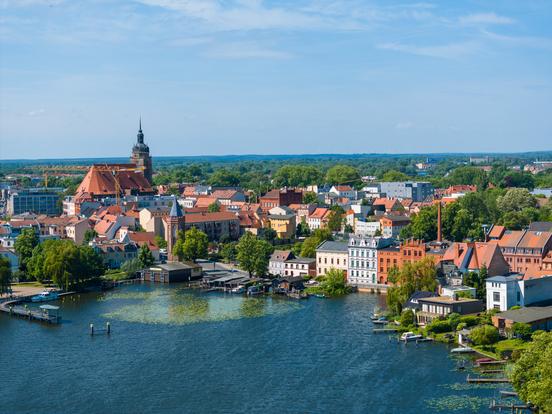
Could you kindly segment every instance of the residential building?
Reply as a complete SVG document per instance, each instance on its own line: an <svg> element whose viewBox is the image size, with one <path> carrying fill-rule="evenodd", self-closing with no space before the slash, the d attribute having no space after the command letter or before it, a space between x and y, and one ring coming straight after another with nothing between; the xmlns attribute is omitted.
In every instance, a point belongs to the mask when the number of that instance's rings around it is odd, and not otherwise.
<svg viewBox="0 0 552 414"><path fill-rule="evenodd" d="M259 198L260 206L263 212L268 212L272 208L279 206L288 206L291 204L301 204L303 195L302 190L290 189L285 188L280 190L276 189L268 192L264 195Z"/></svg>
<svg viewBox="0 0 552 414"><path fill-rule="evenodd" d="M499 330L502 335L506 335L509 329L510 331L515 323L521 323L530 325L533 331L537 330L550 331L552 330L552 306L546 306L544 307L526 307L518 309L505 311L492 316L492 323Z"/></svg>
<svg viewBox="0 0 552 414"><path fill-rule="evenodd" d="M489 276L501 275L508 273L508 265L497 243L493 242L470 242L466 243L454 242L446 251L443 257L442 262L446 272L458 271L461 273L466 273L470 271L478 272L482 267L486 267Z"/></svg>
<svg viewBox="0 0 552 414"><path fill-rule="evenodd" d="M92 241L91 245L100 256L107 267L112 269L119 268L125 262L137 257L138 249L137 245L134 243L122 243L116 240L104 240L100 241Z"/></svg>
<svg viewBox="0 0 552 414"><path fill-rule="evenodd" d="M410 297L407 302L403 304L403 310L409 309L415 312L421 310L421 305L418 300L430 297L437 297L439 296L436 292L422 291L415 291Z"/></svg>
<svg viewBox="0 0 552 414"><path fill-rule="evenodd" d="M424 201L428 198L432 197L434 193L434 189L432 184L428 182L380 182L380 188L381 192L386 194L387 197L398 198L409 198L416 202Z"/></svg>
<svg viewBox="0 0 552 414"><path fill-rule="evenodd" d="M523 230L519 231L505 231L502 236L497 242L510 268L510 272L524 273L533 266L541 266L543 260L552 247L552 232L548 231L540 231Z"/></svg>
<svg viewBox="0 0 552 414"><path fill-rule="evenodd" d="M226 237L227 239L235 240L239 238L240 232L240 220L236 214L228 212L222 212L204 213L198 213L186 214L185 225L186 230L188 230L192 227L195 227L207 234L210 241L216 241Z"/></svg>
<svg viewBox="0 0 552 414"><path fill-rule="evenodd" d="M403 212L404 208L402 205L400 200L396 198L381 197L379 198L375 198L372 203L372 208L375 214L379 212L382 214L386 213L391 214L398 214Z"/></svg>
<svg viewBox="0 0 552 414"><path fill-rule="evenodd" d="M546 276L532 277L528 274L524 275L518 274L508 274L486 278L486 299L487 309L498 309L504 312L514 306L529 306L552 301L552 273Z"/></svg>
<svg viewBox="0 0 552 414"><path fill-rule="evenodd" d="M44 188L30 188L11 190L7 204L6 209L7 214L13 216L29 212L36 214L43 214L51 216L59 215L61 211L60 204L60 199L63 188Z"/></svg>
<svg viewBox="0 0 552 414"><path fill-rule="evenodd" d="M325 241L319 245L316 250L316 273L318 276L326 274L330 269L335 269L343 271L344 275L347 276L348 264L348 242L332 241Z"/></svg>
<svg viewBox="0 0 552 414"><path fill-rule="evenodd" d="M288 260L295 258L295 257L291 251L275 250L271 256L269 260L269 265L268 270L269 274L277 276L283 276L285 273L285 262Z"/></svg>
<svg viewBox="0 0 552 414"><path fill-rule="evenodd" d="M373 237L380 233L381 235L381 225L380 221L370 221L366 220L356 219L354 223L354 232L356 236L361 237Z"/></svg>
<svg viewBox="0 0 552 414"><path fill-rule="evenodd" d="M235 202L245 202L245 195L241 192L236 190L227 189L223 190L216 190L212 192L211 197L216 199L221 205L229 205Z"/></svg>
<svg viewBox="0 0 552 414"><path fill-rule="evenodd" d="M330 216L331 210L327 208L317 207L307 219L307 225L311 231L318 229L325 228L327 225Z"/></svg>
<svg viewBox="0 0 552 414"><path fill-rule="evenodd" d="M411 222L410 218L406 216L388 214L381 217L380 219L382 236L385 238L398 238L402 229L407 226Z"/></svg>
<svg viewBox="0 0 552 414"><path fill-rule="evenodd" d="M452 313L457 313L461 315L474 314L478 313L484 310L483 302L477 299L469 298L454 298L446 296L442 296L438 297L433 297L419 298L418 302L421 306L421 310L416 313L417 322L421 325L425 325L430 323L436 319L445 318Z"/></svg>
<svg viewBox="0 0 552 414"><path fill-rule="evenodd" d="M393 239L386 239L379 237L360 238L356 237L350 237L348 245L348 282L352 285L360 287L358 288L379 284L378 277L378 252L382 249L389 246L393 243Z"/></svg>
<svg viewBox="0 0 552 414"><path fill-rule="evenodd" d="M290 209L286 208L286 212L288 210L291 212L284 214L272 214L273 212L276 213L278 209L282 209L281 207L277 207L270 210L270 214L268 216L269 223L271 228L275 231L278 238L281 239L294 239L296 232L296 216Z"/></svg>
<svg viewBox="0 0 552 414"><path fill-rule="evenodd" d="M343 197L351 199L356 199L356 192L351 186L347 185L335 185L337 186L332 186L329 192L329 193L334 194L339 197Z"/></svg>
<svg viewBox="0 0 552 414"><path fill-rule="evenodd" d="M285 261L284 266L284 276L298 276L307 277L305 276L316 277L316 259L312 258L296 257L298 258L289 259Z"/></svg>

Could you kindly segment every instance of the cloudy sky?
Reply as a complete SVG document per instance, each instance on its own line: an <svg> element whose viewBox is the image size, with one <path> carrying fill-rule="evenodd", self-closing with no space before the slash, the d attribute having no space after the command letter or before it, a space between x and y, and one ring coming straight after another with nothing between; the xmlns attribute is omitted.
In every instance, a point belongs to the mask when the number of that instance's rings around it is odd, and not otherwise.
<svg viewBox="0 0 552 414"><path fill-rule="evenodd" d="M0 159L117 156L127 155L135 138L139 114L153 155L411 152L476 151L523 151L552 149L552 4L547 0L446 1L432 2L337 0L0 0Z"/></svg>

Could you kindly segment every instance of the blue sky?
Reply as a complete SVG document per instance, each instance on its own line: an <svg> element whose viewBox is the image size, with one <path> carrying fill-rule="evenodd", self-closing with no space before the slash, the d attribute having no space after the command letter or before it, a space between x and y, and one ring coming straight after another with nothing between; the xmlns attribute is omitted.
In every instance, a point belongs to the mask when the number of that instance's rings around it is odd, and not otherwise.
<svg viewBox="0 0 552 414"><path fill-rule="evenodd" d="M127 155L135 138L139 114L153 155L325 153L513 151L552 150L552 2L545 0L457 1L432 2L328 0L259 1L255 0L0 0L0 155L1 159L116 156Z"/></svg>

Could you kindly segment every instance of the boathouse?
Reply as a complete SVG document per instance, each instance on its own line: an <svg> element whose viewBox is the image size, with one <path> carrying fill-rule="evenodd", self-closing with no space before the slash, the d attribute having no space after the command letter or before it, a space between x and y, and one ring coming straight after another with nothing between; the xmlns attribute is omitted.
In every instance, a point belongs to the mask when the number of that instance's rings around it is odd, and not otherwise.
<svg viewBox="0 0 552 414"><path fill-rule="evenodd" d="M202 277L202 267L196 263L190 262L181 263L179 262L169 262L163 264L155 265L147 269L141 270L141 279L144 281L163 283L184 282L199 279Z"/></svg>

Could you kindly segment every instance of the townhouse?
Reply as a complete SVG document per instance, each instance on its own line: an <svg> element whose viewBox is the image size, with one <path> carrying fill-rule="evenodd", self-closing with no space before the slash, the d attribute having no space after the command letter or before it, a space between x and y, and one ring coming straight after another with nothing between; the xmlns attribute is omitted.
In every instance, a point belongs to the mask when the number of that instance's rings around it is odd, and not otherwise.
<svg viewBox="0 0 552 414"><path fill-rule="evenodd" d="M352 285L361 288L379 285L378 274L378 252L382 249L389 246L393 243L393 239L388 239L377 237L361 238L354 236L349 239L348 248L348 282Z"/></svg>

